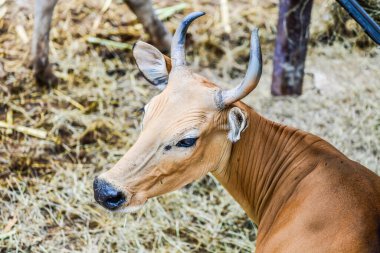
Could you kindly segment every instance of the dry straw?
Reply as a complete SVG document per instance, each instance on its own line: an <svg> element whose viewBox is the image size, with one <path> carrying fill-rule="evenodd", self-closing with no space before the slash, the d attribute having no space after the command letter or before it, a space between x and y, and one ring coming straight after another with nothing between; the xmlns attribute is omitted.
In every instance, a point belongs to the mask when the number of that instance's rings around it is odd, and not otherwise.
<svg viewBox="0 0 380 253"><path fill-rule="evenodd" d="M37 87L27 66L32 28L32 13L25 1L0 1L0 252L164 252L251 252L254 248L256 229L240 208L213 178L208 177L179 191L151 200L141 212L131 215L111 214L95 204L92 194L92 181L95 175L110 168L130 147L138 135L141 116L140 109L156 92L139 74L131 59L130 45L138 39L148 40L136 18L121 1L102 1L78 0L60 1L55 11L51 33L50 54L56 75L61 79L59 86L51 88ZM337 43L332 42L328 27L332 19L328 1L315 1L311 33L311 45L306 66L304 93L301 97L274 98L269 95L272 59L277 17L277 1L213 1L193 0L182 4L176 1L156 1L156 6L167 27L173 32L180 19L192 10L203 10L210 14L193 23L190 29L188 59L193 69L225 87L236 85L243 76L248 57L248 35L254 26L260 27L264 59L264 73L258 90L244 99L259 112L272 119L318 134L331 142L349 156L379 173L380 151L380 94L379 49L374 46L357 49L354 36Z"/></svg>

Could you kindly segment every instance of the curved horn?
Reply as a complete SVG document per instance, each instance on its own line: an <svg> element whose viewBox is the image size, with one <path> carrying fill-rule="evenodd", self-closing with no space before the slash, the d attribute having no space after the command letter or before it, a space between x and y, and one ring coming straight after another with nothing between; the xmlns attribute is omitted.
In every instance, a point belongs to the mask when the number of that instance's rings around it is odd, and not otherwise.
<svg viewBox="0 0 380 253"><path fill-rule="evenodd" d="M205 13L203 12L192 12L183 19L176 31L173 37L171 47L171 56L173 68L179 66L181 66L186 65L185 56L185 45L186 33L189 26L192 22L193 21L199 17L205 15Z"/></svg>
<svg viewBox="0 0 380 253"><path fill-rule="evenodd" d="M262 59L260 43L258 34L258 30L256 27L251 34L250 57L247 71L243 81L236 87L229 90L226 90L219 92L216 103L218 107L222 108L235 102L243 98L247 95L254 89L255 89L260 79L262 71Z"/></svg>

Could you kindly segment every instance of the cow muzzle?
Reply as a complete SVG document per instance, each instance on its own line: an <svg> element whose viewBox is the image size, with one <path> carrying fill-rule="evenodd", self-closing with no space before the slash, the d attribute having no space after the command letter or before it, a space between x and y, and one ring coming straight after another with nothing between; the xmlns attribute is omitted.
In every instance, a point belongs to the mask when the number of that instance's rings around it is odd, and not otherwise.
<svg viewBox="0 0 380 253"><path fill-rule="evenodd" d="M113 211L121 207L126 201L126 197L123 192L117 189L109 183L103 179L100 179L96 177L93 183L94 197L97 202L104 207L109 210Z"/></svg>

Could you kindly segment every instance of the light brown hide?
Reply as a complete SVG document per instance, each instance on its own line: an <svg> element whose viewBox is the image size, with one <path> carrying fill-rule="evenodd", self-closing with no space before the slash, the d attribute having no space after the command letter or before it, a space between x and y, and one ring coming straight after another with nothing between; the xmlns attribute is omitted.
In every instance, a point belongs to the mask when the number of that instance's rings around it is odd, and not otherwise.
<svg viewBox="0 0 380 253"><path fill-rule="evenodd" d="M148 199L172 191L200 178L210 171L216 177L258 226L258 233L256 252L380 252L380 178L374 173L357 163L350 160L331 145L317 136L267 120L242 102L237 102L222 110L215 105L215 95L220 89L202 77L193 73L186 67L175 68L170 74L168 86L147 104L143 124L143 129L137 141L124 157L110 170L99 176L123 191L127 197L126 207L140 206ZM239 141L233 143L226 137L230 127L227 115L234 106L245 112L248 124ZM200 137L193 148L179 148L174 145L189 134ZM164 150L169 145L172 149Z"/></svg>
<svg viewBox="0 0 380 253"><path fill-rule="evenodd" d="M212 173L229 192L258 226L258 234L255 252L380 252L380 177L363 166L349 159L327 142L316 136L297 129L286 126L267 120L243 103L239 103L238 106L249 112L249 127L242 135L241 140L233 145L227 169Z"/></svg>
<svg viewBox="0 0 380 253"><path fill-rule="evenodd" d="M168 85L164 91L152 99L146 107L142 131L137 141L124 157L109 171L100 176L126 192L127 197L130 205L141 205L149 198L175 190L203 176L209 172L226 164L231 143L227 138L227 125L222 123L225 118L226 111L219 112L214 103L213 96L217 89L213 84L186 69L179 68L171 73ZM182 139L190 135L194 137L199 137L195 146L191 148L184 148L176 147L175 144ZM170 150L165 150L165 146L171 146ZM187 107L178 106L182 104Z"/></svg>

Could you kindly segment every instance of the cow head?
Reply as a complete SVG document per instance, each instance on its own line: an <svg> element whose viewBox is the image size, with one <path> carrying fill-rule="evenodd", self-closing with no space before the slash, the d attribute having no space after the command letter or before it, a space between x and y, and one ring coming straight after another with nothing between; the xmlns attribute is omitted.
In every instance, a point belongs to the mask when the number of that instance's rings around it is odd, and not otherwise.
<svg viewBox="0 0 380 253"><path fill-rule="evenodd" d="M141 133L137 141L123 157L112 168L95 179L94 184L94 195L97 202L108 209L130 212L138 210L148 199L177 189L203 176L208 172L226 167L229 159L232 143L238 141L241 133L247 126L247 115L245 111L237 106L239 101L255 88L261 75L261 53L257 28L252 32L250 58L247 74L241 84L230 90L223 90L203 77L192 72L185 64L185 38L187 29L191 22L205 13L195 12L187 16L181 23L174 36L171 51L171 59L159 52L155 47L143 42L137 42L133 50L134 57L140 70L148 81L162 90L160 94L154 97L145 107Z"/></svg>

